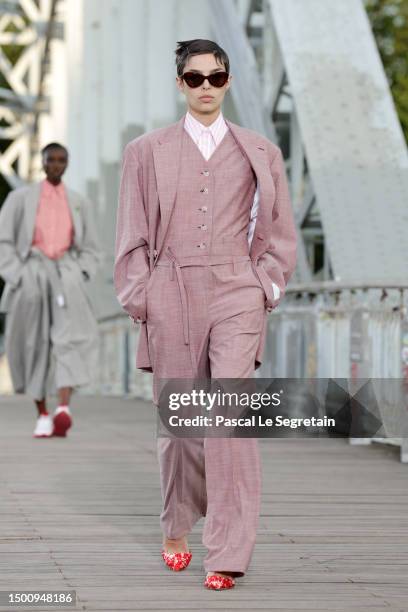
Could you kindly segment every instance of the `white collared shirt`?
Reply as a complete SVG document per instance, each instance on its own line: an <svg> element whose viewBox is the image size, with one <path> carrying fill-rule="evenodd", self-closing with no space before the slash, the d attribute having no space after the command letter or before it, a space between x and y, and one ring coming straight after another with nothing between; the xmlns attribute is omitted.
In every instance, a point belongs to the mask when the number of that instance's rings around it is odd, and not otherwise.
<svg viewBox="0 0 408 612"><path fill-rule="evenodd" d="M217 147L221 142L229 129L224 119L222 112L220 112L216 120L209 126L205 126L200 122L187 110L185 118L184 127L189 135L197 145L204 158L208 160L214 152ZM258 183L255 193L250 215L250 220L248 228L248 241L250 246L252 241L254 232L259 204L259 186ZM278 286L272 282L272 286L275 300L279 298L280 290Z"/></svg>
<svg viewBox="0 0 408 612"><path fill-rule="evenodd" d="M204 158L208 160L221 142L228 130L228 127L221 112L220 113L215 121L208 127L199 122L191 113L187 112L185 118L184 127L199 148Z"/></svg>

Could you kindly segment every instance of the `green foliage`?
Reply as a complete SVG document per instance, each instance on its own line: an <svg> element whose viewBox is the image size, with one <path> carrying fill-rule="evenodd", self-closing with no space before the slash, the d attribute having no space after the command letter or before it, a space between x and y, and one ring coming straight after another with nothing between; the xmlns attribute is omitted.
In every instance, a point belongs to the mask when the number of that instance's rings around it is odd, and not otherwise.
<svg viewBox="0 0 408 612"><path fill-rule="evenodd" d="M408 141L408 0L366 0L365 4L367 12L377 44L402 127L407 143Z"/></svg>

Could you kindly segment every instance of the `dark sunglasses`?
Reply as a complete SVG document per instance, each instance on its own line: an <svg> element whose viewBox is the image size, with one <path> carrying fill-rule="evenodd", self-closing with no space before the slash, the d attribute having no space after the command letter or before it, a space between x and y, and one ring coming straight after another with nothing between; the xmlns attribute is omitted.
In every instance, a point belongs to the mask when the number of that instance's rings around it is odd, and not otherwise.
<svg viewBox="0 0 408 612"><path fill-rule="evenodd" d="M206 76L202 74L193 72L187 72L182 74L180 78L184 79L184 80L190 88L196 88L202 85L206 78L212 86L219 88L223 87L226 83L229 77L229 73L223 71L219 71Z"/></svg>

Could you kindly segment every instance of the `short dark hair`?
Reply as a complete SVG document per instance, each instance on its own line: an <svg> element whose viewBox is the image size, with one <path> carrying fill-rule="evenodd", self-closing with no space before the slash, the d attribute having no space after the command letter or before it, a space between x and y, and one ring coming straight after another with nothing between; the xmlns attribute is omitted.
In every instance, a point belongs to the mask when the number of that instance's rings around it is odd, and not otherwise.
<svg viewBox="0 0 408 612"><path fill-rule="evenodd" d="M224 64L226 72L229 73L230 65L227 53L216 43L210 40L202 39L195 39L193 40L177 42L177 49L175 50L176 58L175 62L176 64L178 77L182 75L186 64L188 60L191 56L203 54L212 53L217 61Z"/></svg>
<svg viewBox="0 0 408 612"><path fill-rule="evenodd" d="M67 158L69 156L67 148L63 145L59 143L55 142L51 142L44 146L41 151L41 155L42 155L46 154L49 150L56 149L61 149L65 151Z"/></svg>

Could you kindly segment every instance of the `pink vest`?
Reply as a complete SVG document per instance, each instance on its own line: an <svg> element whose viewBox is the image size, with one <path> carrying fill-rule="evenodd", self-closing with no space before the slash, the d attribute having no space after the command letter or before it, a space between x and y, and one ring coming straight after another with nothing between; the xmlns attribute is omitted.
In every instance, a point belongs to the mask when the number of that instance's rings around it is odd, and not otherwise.
<svg viewBox="0 0 408 612"><path fill-rule="evenodd" d="M237 144L230 129L207 162L188 133L184 129L176 199L160 259L168 261L168 247L179 265L198 264L227 263L240 258L249 259L248 230L251 208L256 188L256 179L250 164Z"/></svg>

